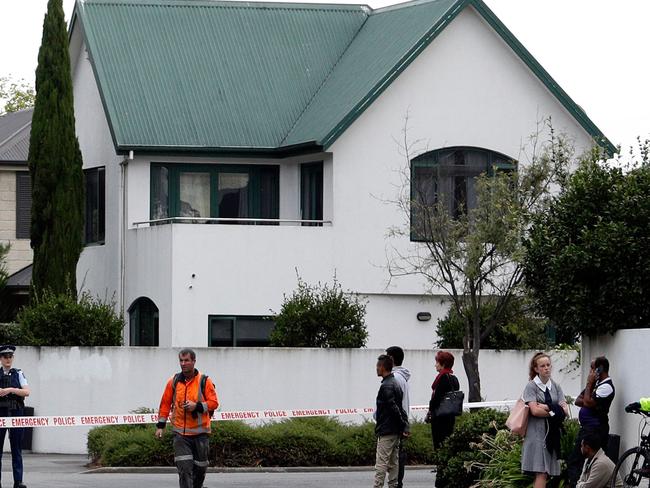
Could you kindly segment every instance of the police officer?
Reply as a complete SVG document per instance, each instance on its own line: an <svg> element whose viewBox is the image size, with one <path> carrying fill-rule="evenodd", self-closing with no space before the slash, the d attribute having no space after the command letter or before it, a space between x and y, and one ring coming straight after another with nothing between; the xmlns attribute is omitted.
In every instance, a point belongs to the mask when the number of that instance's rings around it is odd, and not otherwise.
<svg viewBox="0 0 650 488"><path fill-rule="evenodd" d="M12 367L14 355L16 347L12 345L0 345L0 361L2 369L0 373L0 417L15 416L24 416L24 399L31 393L26 378L21 370ZM23 483L23 464L21 447L23 435L23 428L10 428L9 437L11 447L14 488L27 488ZM6 432L7 428L1 428L0 433L0 465Z"/></svg>

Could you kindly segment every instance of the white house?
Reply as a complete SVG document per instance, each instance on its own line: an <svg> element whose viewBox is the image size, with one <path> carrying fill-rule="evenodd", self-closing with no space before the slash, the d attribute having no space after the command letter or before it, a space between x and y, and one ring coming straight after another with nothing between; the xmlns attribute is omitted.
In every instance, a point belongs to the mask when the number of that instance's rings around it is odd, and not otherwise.
<svg viewBox="0 0 650 488"><path fill-rule="evenodd" d="M440 179L438 185L464 185L457 197L471 201L472 185L463 166L486 168L495 161L519 161L523 145L544 117L552 117L554 128L572 136L579 151L597 142L611 146L598 129L481 0L420 0L375 10L363 5L227 2L203 0L78 0L70 29L76 122L89 192L85 246L77 270L79 288L114 301L127 317L126 344L172 346L266 345L271 324L263 319L296 287L297 272L306 282L331 281L334 274L345 288L367 296L368 347L384 347L395 342L409 348L427 348L435 342L435 322L447 311L442 296L426 299L423 283L413 277L386 283L387 228L402 221L400 210L386 202L395 197L400 181L399 169L408 167L398 143L408 116L408 140L422 140L435 161L453 160L458 171ZM417 321L418 312L430 312L430 321ZM411 241L391 243L406 249Z"/></svg>

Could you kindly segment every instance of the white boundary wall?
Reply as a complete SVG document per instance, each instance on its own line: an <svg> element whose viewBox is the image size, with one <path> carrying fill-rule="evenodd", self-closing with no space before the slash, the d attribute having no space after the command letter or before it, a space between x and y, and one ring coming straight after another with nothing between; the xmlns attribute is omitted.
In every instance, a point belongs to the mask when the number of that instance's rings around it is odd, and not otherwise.
<svg viewBox="0 0 650 488"><path fill-rule="evenodd" d="M650 342L650 328L645 329L619 330L613 335L608 335L584 339L582 350L582 374L585 379L589 371L590 360L595 357L603 355L607 357L610 363L610 371L616 391L615 398L610 410L610 432L621 436L621 454L625 450L638 444L640 415L626 414L623 409L627 404L637 401L642 397L650 396L649 368L647 359Z"/></svg>
<svg viewBox="0 0 650 488"><path fill-rule="evenodd" d="M222 410L248 410L373 407L379 383L375 371L376 357L384 351L376 349L200 348L196 348L198 369L212 377L216 385ZM94 414L122 414L141 407L157 408L165 381L178 370L177 348L119 347L93 348L21 348L17 350L14 366L24 370L33 392L26 403L34 407L36 415L58 416ZM486 401L517 399L527 380L527 370L532 351L498 351L486 350L481 352L479 361L482 377L482 393ZM46 427L33 429L33 451L47 453L85 453L88 427ZM411 404L428 404L430 387L435 375L433 349L421 350L407 350L404 365L411 370ZM576 352L553 352L554 376L568 395L578 395L580 383ZM451 351L456 357L456 371L463 390L467 392L467 380L463 369L460 351ZM358 422L362 417L343 417Z"/></svg>

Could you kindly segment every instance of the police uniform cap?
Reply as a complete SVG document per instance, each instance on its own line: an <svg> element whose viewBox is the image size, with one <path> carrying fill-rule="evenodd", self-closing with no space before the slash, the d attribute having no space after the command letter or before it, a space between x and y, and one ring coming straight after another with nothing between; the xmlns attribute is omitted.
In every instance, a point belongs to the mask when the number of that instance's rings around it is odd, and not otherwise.
<svg viewBox="0 0 650 488"><path fill-rule="evenodd" d="M15 352L16 346L12 345L0 345L0 355L3 354L12 354Z"/></svg>

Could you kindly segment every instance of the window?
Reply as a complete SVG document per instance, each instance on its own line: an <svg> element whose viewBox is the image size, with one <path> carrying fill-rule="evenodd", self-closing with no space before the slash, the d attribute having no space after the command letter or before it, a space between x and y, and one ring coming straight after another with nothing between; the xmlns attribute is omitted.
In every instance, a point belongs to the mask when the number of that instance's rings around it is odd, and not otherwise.
<svg viewBox="0 0 650 488"><path fill-rule="evenodd" d="M323 220L323 162L317 162L315 163L301 164L301 218L304 220ZM323 225L318 223L302 223L306 226Z"/></svg>
<svg viewBox="0 0 650 488"><path fill-rule="evenodd" d="M31 205L32 201L31 186L31 177L29 172L16 172L16 239L30 239L31 214Z"/></svg>
<svg viewBox="0 0 650 488"><path fill-rule="evenodd" d="M279 167L258 165L203 165L181 164L151 164L151 220L175 217L212 218L246 218L279 219ZM234 220L223 223L246 223Z"/></svg>
<svg viewBox="0 0 650 488"><path fill-rule="evenodd" d="M103 244L105 239L105 167L84 170L85 186L85 216L84 239L85 244L90 244L94 243Z"/></svg>
<svg viewBox="0 0 650 488"><path fill-rule="evenodd" d="M420 240L425 233L423 230L432 209L441 204L452 218L458 218L477 206L477 201L475 183L478 176L483 173L490 174L494 169L503 170L515 170L516 162L504 155L484 149L459 147L431 151L412 160L411 173L411 240Z"/></svg>
<svg viewBox="0 0 650 488"><path fill-rule="evenodd" d="M141 297L134 301L128 311L129 315L130 335L130 346L159 346L159 310L152 300L146 297Z"/></svg>
<svg viewBox="0 0 650 488"><path fill-rule="evenodd" d="M254 316L209 316L209 332L208 345L214 347L261 347L270 345L270 334L275 324L272 320Z"/></svg>

